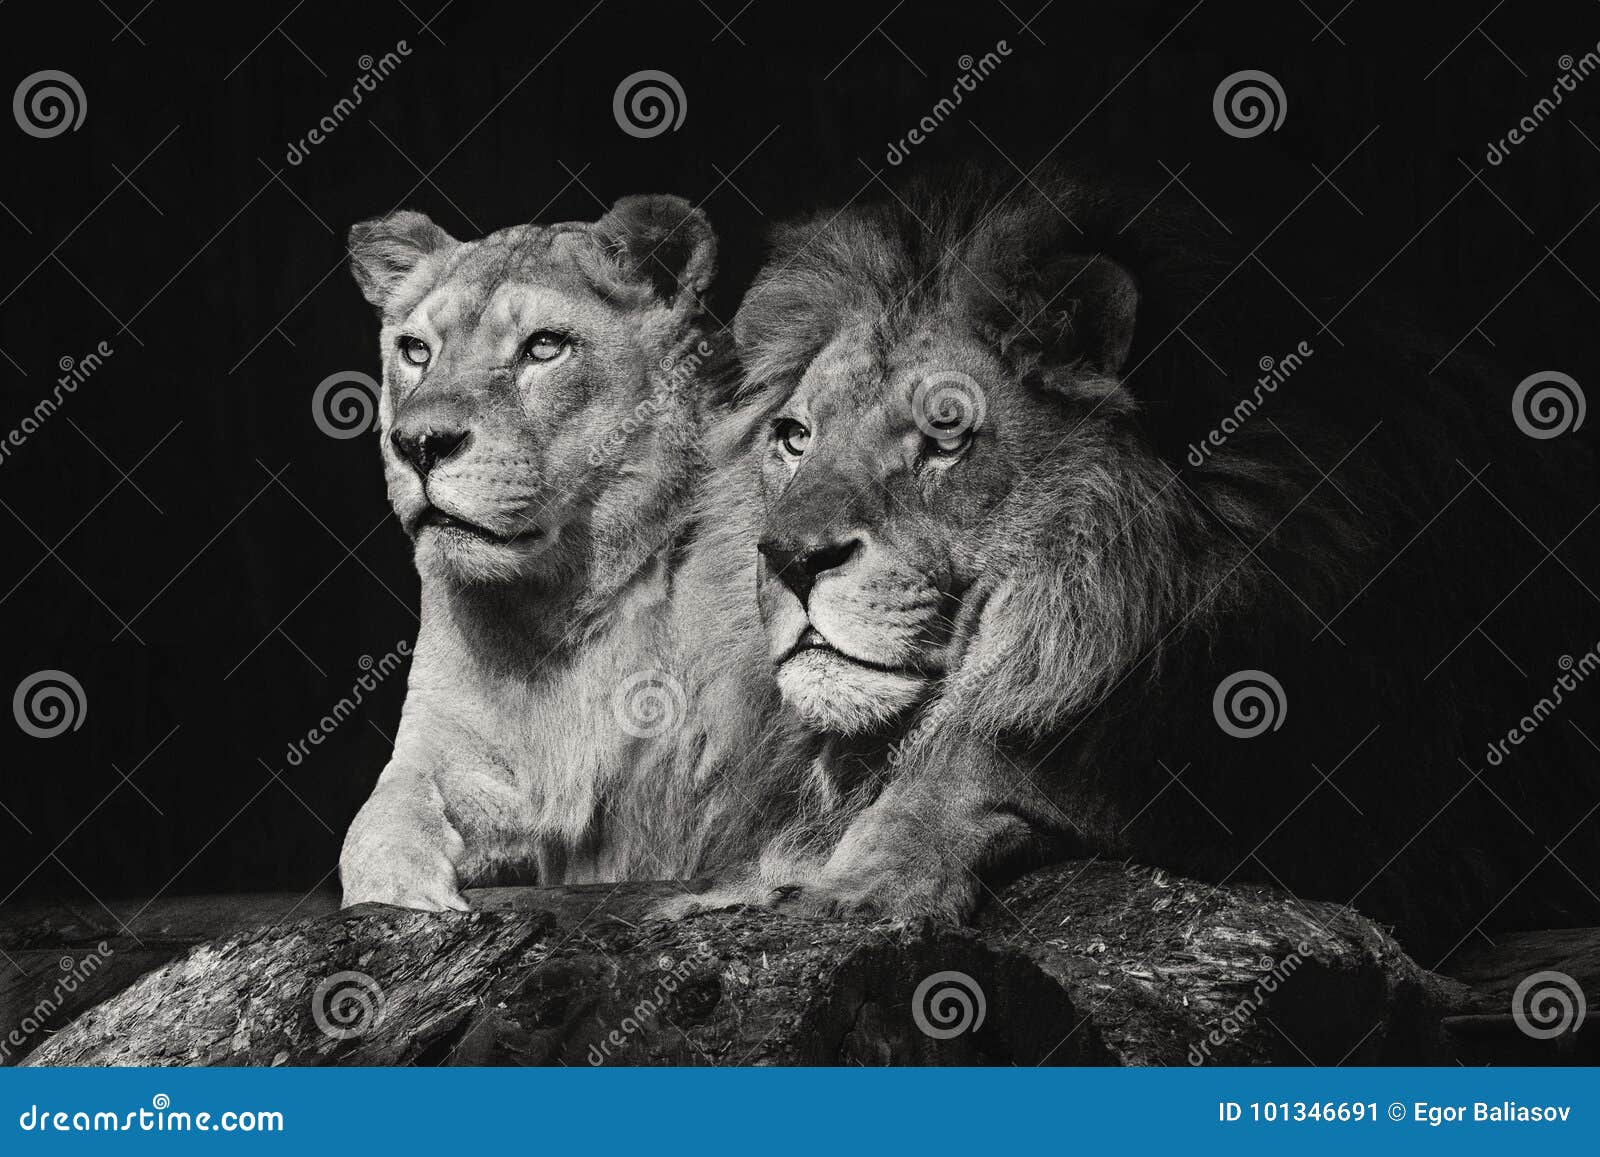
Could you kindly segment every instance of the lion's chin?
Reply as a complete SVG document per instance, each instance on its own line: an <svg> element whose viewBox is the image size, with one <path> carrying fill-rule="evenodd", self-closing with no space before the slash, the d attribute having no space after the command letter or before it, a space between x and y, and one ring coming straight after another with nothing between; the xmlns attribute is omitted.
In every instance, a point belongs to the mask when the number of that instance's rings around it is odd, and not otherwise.
<svg viewBox="0 0 1600 1157"><path fill-rule="evenodd" d="M808 725L833 734L858 735L891 723L920 700L928 688L928 679L908 672L881 670L850 660L832 649L814 648L800 652L781 664L777 671L777 682L783 699L793 707Z"/></svg>

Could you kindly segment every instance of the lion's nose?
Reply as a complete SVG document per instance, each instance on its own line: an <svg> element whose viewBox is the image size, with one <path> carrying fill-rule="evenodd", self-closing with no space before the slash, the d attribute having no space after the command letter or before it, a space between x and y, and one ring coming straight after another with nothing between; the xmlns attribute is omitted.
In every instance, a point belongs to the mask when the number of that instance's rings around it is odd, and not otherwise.
<svg viewBox="0 0 1600 1157"><path fill-rule="evenodd" d="M470 440L470 434L467 430L426 428L418 430L399 429L392 433L391 440L396 450L424 479L437 464L460 452Z"/></svg>
<svg viewBox="0 0 1600 1157"><path fill-rule="evenodd" d="M860 539L852 538L841 542L818 543L814 542L794 543L773 539L763 539L758 545L759 551L767 561L773 576L785 584L804 605L815 582L823 573L843 566L860 548Z"/></svg>

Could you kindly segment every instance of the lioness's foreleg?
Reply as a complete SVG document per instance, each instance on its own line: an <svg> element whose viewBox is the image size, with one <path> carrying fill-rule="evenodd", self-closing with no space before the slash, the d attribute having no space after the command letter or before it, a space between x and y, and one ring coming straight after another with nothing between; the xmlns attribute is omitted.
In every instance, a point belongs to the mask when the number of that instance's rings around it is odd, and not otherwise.
<svg viewBox="0 0 1600 1157"><path fill-rule="evenodd" d="M469 910L469 906L462 894L458 868L466 852L466 842L449 819L434 775L396 758L387 766L374 790L353 821L344 841L339 864L344 906L370 901L423 910Z"/></svg>

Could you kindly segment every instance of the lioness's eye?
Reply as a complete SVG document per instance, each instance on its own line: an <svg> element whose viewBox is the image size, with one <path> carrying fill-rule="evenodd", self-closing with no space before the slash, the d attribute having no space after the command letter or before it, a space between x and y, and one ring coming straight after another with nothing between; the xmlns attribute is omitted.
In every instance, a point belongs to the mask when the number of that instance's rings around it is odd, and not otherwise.
<svg viewBox="0 0 1600 1157"><path fill-rule="evenodd" d="M397 344L402 359L409 364L420 367L428 364L431 358L431 351L428 345L420 339L406 335L399 338Z"/></svg>
<svg viewBox="0 0 1600 1157"><path fill-rule="evenodd" d="M527 358L534 361L550 361L561 355L568 347L569 341L560 334L548 331L542 331L529 338L524 347L524 353Z"/></svg>
<svg viewBox="0 0 1600 1157"><path fill-rule="evenodd" d="M794 457L803 455L809 443L811 435L809 429L797 421L790 419L782 419L775 425L775 432L781 446L785 452Z"/></svg>

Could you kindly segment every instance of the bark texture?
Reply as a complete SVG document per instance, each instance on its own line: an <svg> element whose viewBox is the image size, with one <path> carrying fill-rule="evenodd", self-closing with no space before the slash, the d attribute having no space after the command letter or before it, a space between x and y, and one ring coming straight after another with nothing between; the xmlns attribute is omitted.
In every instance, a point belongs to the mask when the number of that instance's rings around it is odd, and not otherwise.
<svg viewBox="0 0 1600 1157"><path fill-rule="evenodd" d="M1476 987L1424 971L1380 928L1351 910L1253 886L1215 887L1148 869L1093 861L1060 864L1022 878L991 899L975 929L822 921L738 908L666 923L645 918L651 905L685 886L672 883L476 890L473 913L426 914L375 906L333 912L327 899L236 898L179 904L158 923L108 912L128 941L94 987L36 1024L25 1064L594 1064L1024 1064L1485 1063L1516 1053L1545 1064L1578 1058L1571 1041L1503 1040L1504 995L1552 949L1592 984L1595 933L1547 933L1495 958L1479 952L1462 967ZM77 953L109 927L93 919L11 925L5 942L25 954ZM8 1015L39 989L12 992Z"/></svg>

